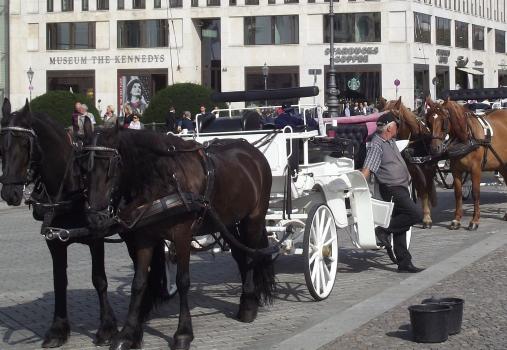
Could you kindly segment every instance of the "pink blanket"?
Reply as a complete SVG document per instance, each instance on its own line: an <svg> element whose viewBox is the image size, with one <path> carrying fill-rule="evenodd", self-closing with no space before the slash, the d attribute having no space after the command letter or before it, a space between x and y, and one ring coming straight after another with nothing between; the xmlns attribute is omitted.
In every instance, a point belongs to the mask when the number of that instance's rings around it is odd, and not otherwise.
<svg viewBox="0 0 507 350"><path fill-rule="evenodd" d="M338 124L359 124L364 123L368 130L368 136L371 136L375 132L377 127L376 122L380 116L386 112L378 112L368 115L360 115L347 117L329 118L323 118L324 123L332 123L334 119Z"/></svg>

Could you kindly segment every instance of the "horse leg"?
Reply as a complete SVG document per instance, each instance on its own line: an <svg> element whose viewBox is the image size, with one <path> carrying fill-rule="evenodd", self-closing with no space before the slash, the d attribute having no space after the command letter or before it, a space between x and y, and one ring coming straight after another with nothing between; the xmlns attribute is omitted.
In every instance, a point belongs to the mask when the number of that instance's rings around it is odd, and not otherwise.
<svg viewBox="0 0 507 350"><path fill-rule="evenodd" d="M190 234L175 234L174 242L176 251L177 265L176 283L178 290L180 304L178 328L174 335L174 349L180 350L189 349L191 342L194 338L190 312L188 302L188 292L190 288L189 262L190 258L190 250L191 238Z"/></svg>
<svg viewBox="0 0 507 350"><path fill-rule="evenodd" d="M504 181L504 182L507 186L507 169L502 167L498 170L501 175L503 177ZM507 221L507 212L506 212L503 217L504 218L502 219Z"/></svg>
<svg viewBox="0 0 507 350"><path fill-rule="evenodd" d="M423 214L423 228L426 229L426 228L431 229L432 225L431 212L431 205L429 197L429 195L425 190L425 192L421 194L422 199L421 202Z"/></svg>
<svg viewBox="0 0 507 350"><path fill-rule="evenodd" d="M477 230L479 225L480 215L480 187L481 173L481 169L475 166L471 171L472 189L472 193L474 204L474 210L473 217L469 224L468 229L471 230Z"/></svg>
<svg viewBox="0 0 507 350"><path fill-rule="evenodd" d="M455 169L452 169L454 191L455 201L455 216L451 223L449 229L454 230L458 229L462 226L460 222L463 214L462 203L463 199L462 198L462 172Z"/></svg>
<svg viewBox="0 0 507 350"><path fill-rule="evenodd" d="M67 305L66 294L68 281L66 272L67 266L67 245L58 241L46 241L51 254L53 266L53 271L54 293L55 303L53 321L49 329L46 333L42 345L43 348L48 348L59 347L66 343L70 334L70 327L67 315Z"/></svg>
<svg viewBox="0 0 507 350"><path fill-rule="evenodd" d="M100 325L96 335L95 344L101 346L110 344L112 338L118 331L115 316L112 308L110 305L107 294L107 290L108 286L104 263L104 243L101 239L100 241L95 241L89 244L89 247L92 259L92 282L97 292L100 305Z"/></svg>
<svg viewBox="0 0 507 350"><path fill-rule="evenodd" d="M247 256L242 252L235 252L235 257L241 272L243 285L238 314L238 319L243 322L250 322L254 321L257 315L259 306L263 301L271 302L275 286L273 262L271 256L259 256L254 258ZM264 221L262 218L247 218L241 222L240 226L241 236L246 245L252 248L263 248L268 246L267 234L265 234Z"/></svg>
<svg viewBox="0 0 507 350"><path fill-rule="evenodd" d="M110 349L113 350L126 350L131 348L134 346L139 346L143 336L142 323L142 308L143 300L146 290L148 279L149 268L153 253L153 246L147 246L145 247L138 247L136 250L136 264L135 275L132 283L131 298L126 322L123 328L113 339Z"/></svg>

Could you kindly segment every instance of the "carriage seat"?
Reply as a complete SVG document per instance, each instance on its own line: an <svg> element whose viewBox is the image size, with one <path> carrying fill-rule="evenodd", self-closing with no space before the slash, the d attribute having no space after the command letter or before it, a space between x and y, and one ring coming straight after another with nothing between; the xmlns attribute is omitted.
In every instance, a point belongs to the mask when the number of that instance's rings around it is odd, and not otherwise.
<svg viewBox="0 0 507 350"><path fill-rule="evenodd" d="M201 133L222 132L244 131L253 130L261 130L261 118L259 114L255 111L247 111L240 117L232 117L234 118L222 117L216 118L213 114L199 120L199 130Z"/></svg>
<svg viewBox="0 0 507 350"><path fill-rule="evenodd" d="M366 155L366 141L369 134L368 127L364 124L339 124L336 126L332 126L328 127L327 134L332 136L336 141L337 149L337 153L341 153L343 156L354 159L356 169L362 168ZM343 141L344 139L349 140L349 143Z"/></svg>

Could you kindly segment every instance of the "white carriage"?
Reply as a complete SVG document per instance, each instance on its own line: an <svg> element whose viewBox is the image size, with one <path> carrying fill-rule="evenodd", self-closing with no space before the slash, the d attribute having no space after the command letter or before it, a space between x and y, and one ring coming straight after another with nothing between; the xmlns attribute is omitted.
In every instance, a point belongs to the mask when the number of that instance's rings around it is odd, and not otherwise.
<svg viewBox="0 0 507 350"><path fill-rule="evenodd" d="M273 178L269 210L266 219L266 227L272 244L280 244L280 254L299 254L305 257L305 280L310 293L315 300L322 300L328 297L334 285L338 260L338 229L351 226L353 244L358 248L369 249L377 249L374 227L378 225L388 227L392 211L392 203L372 199L369 185L360 171L354 169L354 162L351 158L316 155L321 159L314 160L310 144L322 137L317 130L296 132L290 126L280 130L257 130L213 131L199 130L200 121L196 120L197 128L195 134L181 136L187 138L192 138L201 143L217 138L242 138L257 146L264 154L270 165ZM230 109L224 118L238 119Z"/></svg>

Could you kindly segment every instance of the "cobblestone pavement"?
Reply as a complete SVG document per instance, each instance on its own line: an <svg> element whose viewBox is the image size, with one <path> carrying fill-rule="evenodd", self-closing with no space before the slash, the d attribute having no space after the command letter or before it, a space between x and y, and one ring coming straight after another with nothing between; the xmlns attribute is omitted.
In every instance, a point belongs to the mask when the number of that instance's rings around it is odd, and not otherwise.
<svg viewBox="0 0 507 350"><path fill-rule="evenodd" d="M321 350L344 349L478 349L507 349L507 246L505 246L454 274L418 295L376 318L354 331L339 338L334 342L322 347ZM459 297L465 300L462 328L461 333L450 336L446 342L438 344L417 344L412 341L412 337L409 314L407 309L409 305L418 304L424 299L430 297Z"/></svg>
<svg viewBox="0 0 507 350"><path fill-rule="evenodd" d="M213 256L208 253L192 256L190 301L195 337L192 349L268 349L295 335L408 278L407 274L398 274L383 251L363 251L352 248L346 232L340 231L340 260L335 287L329 299L315 303L306 289L303 272L303 259L299 256L280 257L277 261L278 295L273 306L262 308L256 321L250 324L242 324L234 319L239 299L240 287L238 273L232 258L227 254ZM49 252L39 234L39 224L32 220L26 208L0 210L0 349L37 349L52 317L53 306L52 269ZM452 220L452 191L443 191L439 197L440 205L434 212L434 226L432 230L415 229L411 249L415 264L428 267L500 231L505 223L499 219L503 216L502 202L507 202L503 187L483 189L481 200L482 216L480 230L473 233L465 230L449 231L444 227ZM91 267L88 248L75 244L69 248L69 279L68 302L72 332L70 340L63 349L85 349L95 348L92 341L98 322L98 306L96 294L91 283ZM123 244L109 244L106 249L106 269L109 281L109 296L120 323L124 320L127 308L133 269ZM145 327L144 349L167 349L177 325L178 305L177 300L172 300L156 310ZM466 205L465 219L470 218L470 204ZM385 332L375 334L372 338L384 336ZM456 290L449 293L463 296ZM396 332L401 324L389 331ZM394 336L390 341L399 341ZM402 344L412 344L400 340ZM502 287L495 284L494 289Z"/></svg>

